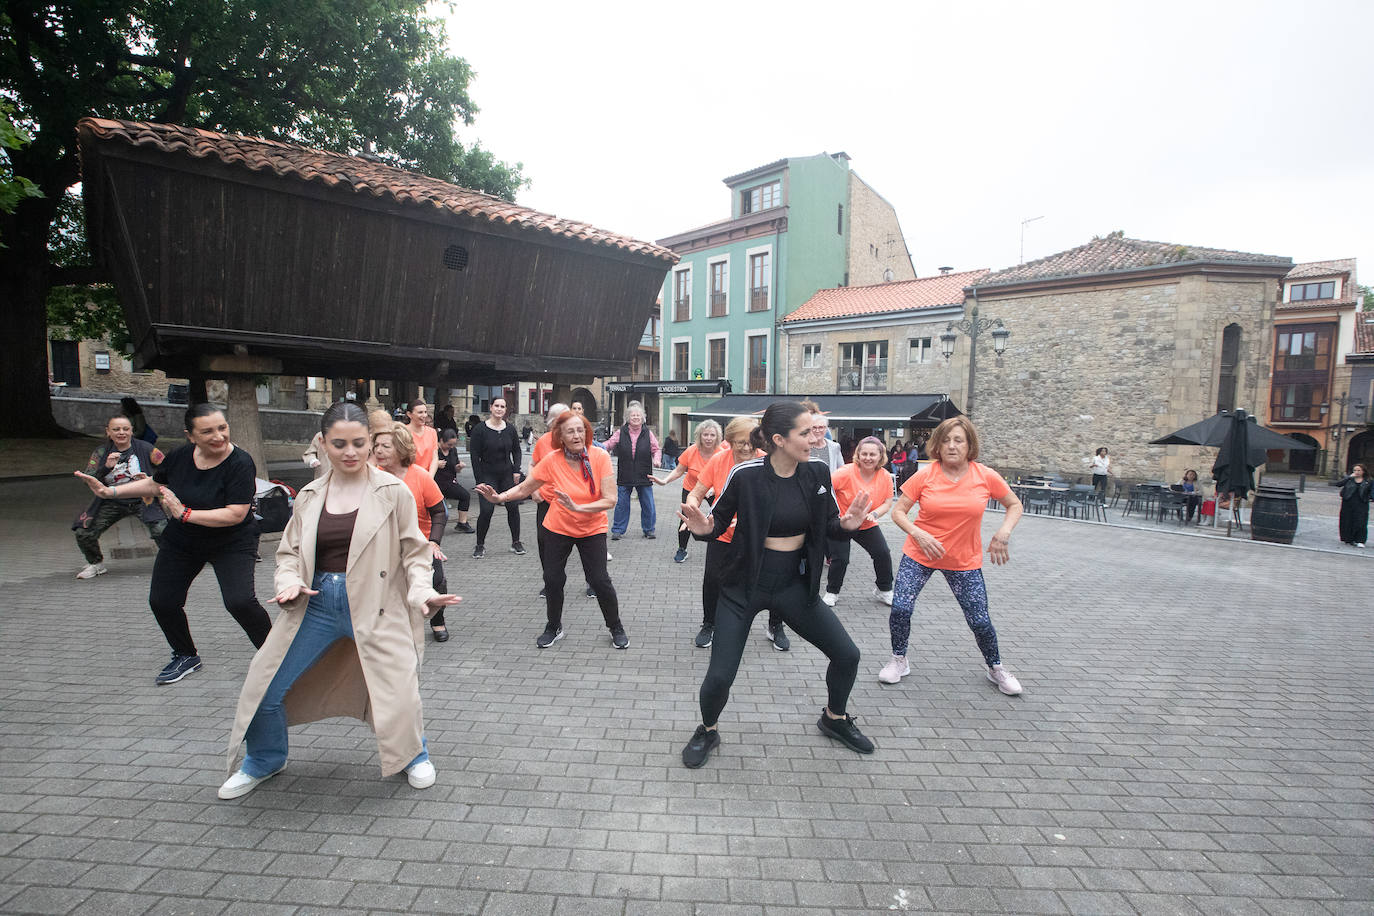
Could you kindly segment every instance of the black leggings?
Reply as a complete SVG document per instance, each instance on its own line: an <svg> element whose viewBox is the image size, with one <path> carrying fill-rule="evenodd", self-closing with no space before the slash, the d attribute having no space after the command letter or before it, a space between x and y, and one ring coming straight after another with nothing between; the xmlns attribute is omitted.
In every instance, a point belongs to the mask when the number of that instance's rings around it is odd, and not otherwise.
<svg viewBox="0 0 1374 916"><path fill-rule="evenodd" d="M154 563L149 592L150 607L172 650L176 655L193 656L199 655L190 631L185 608L189 588L206 563L212 564L217 579L225 607L242 628L256 648L262 646L271 627L271 619L255 596L254 586L256 538L247 535L234 544L211 551L185 549L163 538Z"/></svg>
<svg viewBox="0 0 1374 916"><path fill-rule="evenodd" d="M434 558L432 562L433 566L432 584L434 589L441 594L447 593L447 582L442 560ZM444 614L444 607L440 606L429 619L430 627L446 626Z"/></svg>
<svg viewBox="0 0 1374 916"><path fill-rule="evenodd" d="M889 548L880 526L855 531L852 540L860 545L870 556L874 565L876 586L881 591L892 591L894 579L892 560ZM830 594L838 594L842 588L850 558L851 544L849 539L828 540L829 554L831 558L826 589Z"/></svg>
<svg viewBox="0 0 1374 916"><path fill-rule="evenodd" d="M618 598L608 573L607 562L607 537L606 533L577 538L544 529L543 533L544 543L542 558L548 625L555 628L561 628L567 562L574 548L578 551L586 580L595 592L606 626L611 629L621 624L618 606Z"/></svg>
<svg viewBox="0 0 1374 916"><path fill-rule="evenodd" d="M484 546L487 533L489 529L496 504L483 499L480 504L478 524L476 530L476 541L478 546ZM499 493L514 486L513 472L508 471L498 475L486 475L480 482L489 484ZM506 507L507 516L513 542L520 540L520 524L518 502L507 502Z"/></svg>
<svg viewBox="0 0 1374 916"><path fill-rule="evenodd" d="M829 660L826 676L829 711L837 716L845 714L848 698L857 674L860 652L833 611L809 591L809 580L798 571L804 552L798 551L785 553L766 550L760 575L750 598L747 585L733 583L721 590L709 667L699 693L703 725L714 726L727 701L754 617L765 607L778 609L783 619L801 637L823 652Z"/></svg>
<svg viewBox="0 0 1374 916"><path fill-rule="evenodd" d="M732 545L712 538L707 546L702 587L703 627L714 627L716 623L717 607L720 599L721 587L720 573L727 560ZM769 627L774 628L783 621L781 615L770 607L769 614Z"/></svg>
<svg viewBox="0 0 1374 916"><path fill-rule="evenodd" d="M437 482L441 493L445 499L453 499L456 503L458 512L468 512L470 508L471 498L469 491L455 480Z"/></svg>
<svg viewBox="0 0 1374 916"><path fill-rule="evenodd" d="M537 503L536 514L536 540L537 554L542 571L546 546L546 536L548 532L543 523L549 509L549 502L540 499ZM590 578L587 578L587 585L591 586Z"/></svg>

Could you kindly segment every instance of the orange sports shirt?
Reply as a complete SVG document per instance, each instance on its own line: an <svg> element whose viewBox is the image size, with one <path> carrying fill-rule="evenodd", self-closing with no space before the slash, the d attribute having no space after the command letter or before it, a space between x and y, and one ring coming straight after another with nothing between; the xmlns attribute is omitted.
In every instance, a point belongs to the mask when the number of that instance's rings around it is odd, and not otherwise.
<svg viewBox="0 0 1374 916"><path fill-rule="evenodd" d="M957 571L982 568L981 522L989 499L1002 499L1011 493L1004 479L994 470L976 462L970 462L964 476L956 482L946 476L940 463L933 460L901 485L901 492L919 503L919 512L913 523L943 543L945 555L933 560L921 550L914 538L908 536L903 548L904 555L928 568Z"/></svg>
<svg viewBox="0 0 1374 916"><path fill-rule="evenodd" d="M549 510L542 524L550 531L570 537L579 538L607 533L609 526L606 512L574 512L561 505L554 490L565 492L575 504L584 504L606 497L603 486L606 476L615 477L610 456L604 449L588 447L587 451L596 490L592 492L591 483L585 479L582 469L570 467L562 449L553 450L530 471L531 476L542 483L541 494L548 487Z"/></svg>
<svg viewBox="0 0 1374 916"><path fill-rule="evenodd" d="M732 450L727 445L720 448L701 472L698 484L707 487L707 495L719 496L730 472L736 464ZM730 526L717 540L723 543L730 543L735 529L736 519L731 519ZM757 449L754 457L761 457L766 454L762 451Z"/></svg>
<svg viewBox="0 0 1374 916"><path fill-rule="evenodd" d="M428 508L443 501L443 496L433 478L419 464L411 464L408 468L403 480L412 493L416 502L418 523L422 533L427 539L431 532L431 521Z"/></svg>
<svg viewBox="0 0 1374 916"><path fill-rule="evenodd" d="M860 492L868 492L871 507L875 508L893 497L893 484L891 474L882 467L877 468L872 481L867 486L863 483L858 466L850 462L837 470L832 477L832 486L841 516L847 511ZM876 527L878 523L867 519L861 524L860 530Z"/></svg>

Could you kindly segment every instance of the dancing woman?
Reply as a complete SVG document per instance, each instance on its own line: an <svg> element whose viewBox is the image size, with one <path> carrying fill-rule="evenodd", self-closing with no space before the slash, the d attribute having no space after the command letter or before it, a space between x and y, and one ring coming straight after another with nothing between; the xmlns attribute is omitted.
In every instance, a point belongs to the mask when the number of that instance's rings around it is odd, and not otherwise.
<svg viewBox="0 0 1374 916"><path fill-rule="evenodd" d="M864 549L872 560L875 572L875 587L871 595L880 602L890 606L893 598L893 568L888 544L878 522L891 508L894 494L891 474L881 467L884 451L881 441L872 436L862 439L855 450L853 462L842 467L833 477L835 495L841 511L847 510L860 491L868 494L870 508L859 530L853 534L852 540ZM845 578L851 551L850 539L839 539L829 545L831 559L823 601L832 608L836 603Z"/></svg>
<svg viewBox="0 0 1374 916"><path fill-rule="evenodd" d="M669 485L675 480L682 478L681 504L685 504L700 479L700 475L721 446L721 427L715 420L706 420L697 426L694 442L680 454L676 467L668 477L662 480L653 477L655 484ZM679 526L678 548L673 560L677 563L683 563L688 557L687 545L690 533L684 524Z"/></svg>
<svg viewBox="0 0 1374 916"><path fill-rule="evenodd" d="M716 635L707 672L699 693L702 721L682 752L684 765L693 768L703 765L719 742L716 723L727 701L754 616L763 608L776 608L797 634L823 652L829 660L826 676L828 701L817 723L821 732L859 753L873 753L874 744L860 732L846 708L861 654L832 610L818 599L819 582L827 538L840 538L859 528L869 508L868 497L861 491L843 517L838 512L826 464L810 460L811 413L798 402L776 402L766 410L752 438L767 454L734 467L708 516L697 505L684 506L679 515L699 539L720 535L732 523L737 524L716 615Z"/></svg>
<svg viewBox="0 0 1374 916"><path fill-rule="evenodd" d="M470 434L469 451L476 485L485 484L496 492L508 490L522 479L521 468L523 453L519 437L513 427L505 421L507 406L505 399L499 397L491 401L489 419L475 426ZM473 558L478 559L485 557L485 539L491 524L495 504L485 499L480 505ZM520 519L518 505L513 502L506 506L512 541L511 550L519 556L527 552L520 541Z"/></svg>
<svg viewBox="0 0 1374 916"><path fill-rule="evenodd" d="M417 520L421 533L431 544L433 570L432 585L436 592L445 593L448 588L443 564L447 559L441 548L442 537L447 523L447 509L437 484L415 460L415 447L407 426L396 422L390 432L374 434L372 438L374 455L378 468L401 478L413 496L417 512ZM430 618L430 625L436 642L446 642L449 638L443 608L439 607Z"/></svg>
<svg viewBox="0 0 1374 916"><path fill-rule="evenodd" d="M457 448L458 434L455 429L445 428L439 436L437 455L438 460L434 479L445 499L453 499L457 505L457 516L456 531L471 534L475 531L468 521L471 499L469 491L458 482L457 478L464 465L459 457Z"/></svg>
<svg viewBox="0 0 1374 916"><path fill-rule="evenodd" d="M427 754L418 679L424 644L423 617L462 599L432 589L431 545L420 533L413 496L400 479L370 466L367 416L355 403L338 402L325 412L321 427L331 470L300 490L276 555L276 598L282 609L266 643L253 658L241 692L229 743L230 768L242 743L247 745L242 764L219 789L220 799L243 797L284 768L288 754L288 725L341 716L365 720L375 731L383 777L405 770L411 786L424 789L435 782L435 769Z"/></svg>

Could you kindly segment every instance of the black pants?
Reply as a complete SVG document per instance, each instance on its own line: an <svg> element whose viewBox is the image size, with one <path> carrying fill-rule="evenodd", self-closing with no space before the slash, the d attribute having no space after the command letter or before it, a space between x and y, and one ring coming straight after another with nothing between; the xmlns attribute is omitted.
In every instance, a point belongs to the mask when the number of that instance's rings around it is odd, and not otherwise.
<svg viewBox="0 0 1374 916"><path fill-rule="evenodd" d="M855 531L852 541L859 544L871 557L875 570L875 584L880 591L892 591L894 581L892 560L888 545L880 526ZM838 594L842 588L849 563L851 548L851 539L828 540L830 562L826 590L832 594Z"/></svg>
<svg viewBox="0 0 1374 916"><path fill-rule="evenodd" d="M245 537L231 545L210 551L190 549L171 543L164 536L155 560L149 592L149 605L174 654L190 656L198 655L190 630L185 605L190 585L208 562L213 567L225 606L256 647L262 647L271 626L271 619L255 596L254 585L256 537Z"/></svg>
<svg viewBox="0 0 1374 916"><path fill-rule="evenodd" d="M714 627L716 622L716 613L721 590L720 574L732 545L713 539L707 543L702 589L703 618L702 627ZM783 619L778 612L770 608L769 615L769 628L775 628Z"/></svg>
<svg viewBox="0 0 1374 916"><path fill-rule="evenodd" d="M549 502L541 500L537 502L536 515L536 541L537 553L542 569L545 554L547 529L542 525L549 510ZM591 586L590 578L587 578L587 585Z"/></svg>
<svg viewBox="0 0 1374 916"><path fill-rule="evenodd" d="M449 481L437 482L441 493L445 499L451 499L455 501L459 512L468 512L470 508L471 498L469 491L455 480Z"/></svg>
<svg viewBox="0 0 1374 916"><path fill-rule="evenodd" d="M566 565L574 547L578 551L586 580L595 592L606 626L611 629L621 624L618 606L618 597L609 576L607 565L607 537L605 533L578 538L543 529L544 545L542 557L548 624L555 628L561 627L566 579Z"/></svg>
<svg viewBox="0 0 1374 916"><path fill-rule="evenodd" d="M763 567L750 595L748 585L734 583L722 589L717 609L715 632L708 669L699 694L703 725L714 726L727 701L754 618L764 607L776 609L797 634L823 652L829 660L826 676L829 710L836 715L843 715L858 670L860 652L832 610L814 594L808 594L809 580L800 573L803 551L787 552L765 551Z"/></svg>
<svg viewBox="0 0 1374 916"><path fill-rule="evenodd" d="M446 577L442 561L436 558L433 561L433 569L432 584L434 589L441 594L448 593ZM444 607L440 606L429 619L430 627L445 626Z"/></svg>
<svg viewBox="0 0 1374 916"><path fill-rule="evenodd" d="M496 504L483 499L480 504L478 524L476 530L476 541L478 546L484 546L487 533L491 524L492 516ZM485 475L480 482L489 484L499 493L514 486L513 472L508 471L498 475ZM520 541L520 520L518 502L506 503L506 511L511 533L512 542Z"/></svg>

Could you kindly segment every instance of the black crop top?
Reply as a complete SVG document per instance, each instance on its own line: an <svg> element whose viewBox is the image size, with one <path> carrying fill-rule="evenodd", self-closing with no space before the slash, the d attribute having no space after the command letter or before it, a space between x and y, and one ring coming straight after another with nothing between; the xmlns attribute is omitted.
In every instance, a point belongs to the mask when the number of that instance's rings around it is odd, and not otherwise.
<svg viewBox="0 0 1374 916"><path fill-rule="evenodd" d="M790 486L784 486L774 506L767 537L788 537L806 534L810 528L811 512L806 499L800 491L798 476L794 474Z"/></svg>

